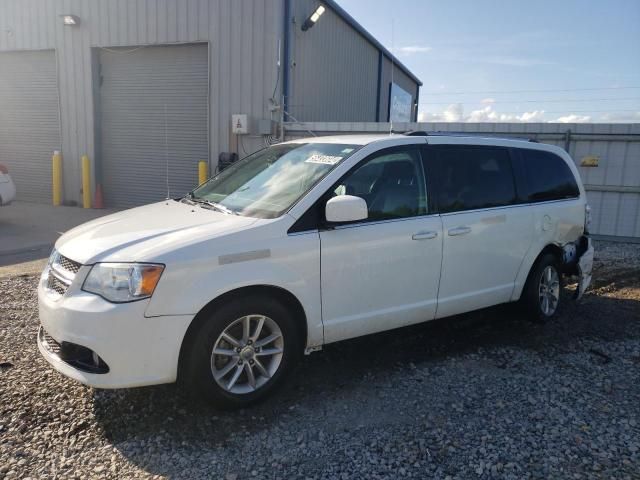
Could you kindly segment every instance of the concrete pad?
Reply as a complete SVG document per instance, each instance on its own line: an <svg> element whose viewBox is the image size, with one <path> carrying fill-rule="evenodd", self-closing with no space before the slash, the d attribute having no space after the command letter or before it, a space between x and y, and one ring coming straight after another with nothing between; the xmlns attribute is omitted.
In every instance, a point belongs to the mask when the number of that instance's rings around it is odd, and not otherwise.
<svg viewBox="0 0 640 480"><path fill-rule="evenodd" d="M115 212L117 210L103 209L86 209L75 207L56 207L49 205L25 202L13 202L10 206L0 207L0 266L15 265L20 263L42 258L46 258L58 237L67 230L93 219Z"/></svg>

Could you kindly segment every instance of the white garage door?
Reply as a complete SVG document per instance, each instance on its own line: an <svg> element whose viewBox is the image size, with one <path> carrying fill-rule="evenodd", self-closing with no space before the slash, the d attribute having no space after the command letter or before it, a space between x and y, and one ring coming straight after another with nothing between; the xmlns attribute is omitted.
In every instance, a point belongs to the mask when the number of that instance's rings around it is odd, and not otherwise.
<svg viewBox="0 0 640 480"><path fill-rule="evenodd" d="M100 74L99 101L100 158L105 202L107 207L129 207L161 200L167 197L167 178L171 197L183 195L197 185L197 165L199 160L208 160L208 48L206 44L192 45L158 46L141 48L103 49L99 51Z"/></svg>
<svg viewBox="0 0 640 480"><path fill-rule="evenodd" d="M7 165L17 188L17 198L21 200L51 203L51 157L54 150L60 150L59 108L56 75L56 63L54 51L31 51L27 52L0 52L0 162Z"/></svg>

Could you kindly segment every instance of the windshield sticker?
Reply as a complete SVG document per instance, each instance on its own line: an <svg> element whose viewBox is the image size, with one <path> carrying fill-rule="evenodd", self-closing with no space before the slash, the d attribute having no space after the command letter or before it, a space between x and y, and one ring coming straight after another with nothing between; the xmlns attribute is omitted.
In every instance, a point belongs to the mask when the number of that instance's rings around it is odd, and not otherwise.
<svg viewBox="0 0 640 480"><path fill-rule="evenodd" d="M342 150L341 153L347 154L353 152L354 148L346 148Z"/></svg>
<svg viewBox="0 0 640 480"><path fill-rule="evenodd" d="M329 165L334 165L341 161L343 157L335 156L331 156L318 154L314 154L308 158L305 162L306 163L324 164Z"/></svg>

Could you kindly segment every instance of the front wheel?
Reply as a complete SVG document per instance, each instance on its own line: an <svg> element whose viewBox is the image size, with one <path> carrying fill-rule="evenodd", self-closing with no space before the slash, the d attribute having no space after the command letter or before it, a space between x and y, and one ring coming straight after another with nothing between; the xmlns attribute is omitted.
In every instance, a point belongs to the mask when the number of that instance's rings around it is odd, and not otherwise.
<svg viewBox="0 0 640 480"><path fill-rule="evenodd" d="M531 320L541 323L543 323L553 318L557 314L561 301L561 276L556 257L551 254L546 254L537 261L532 270L523 291L521 302L525 312Z"/></svg>
<svg viewBox="0 0 640 480"><path fill-rule="evenodd" d="M197 391L213 404L222 408L241 408L262 399L279 385L296 360L301 350L297 326L294 317L284 305L270 297L254 297L247 299L235 299L216 310L208 320L203 323L193 337L186 365L186 377L191 389Z"/></svg>

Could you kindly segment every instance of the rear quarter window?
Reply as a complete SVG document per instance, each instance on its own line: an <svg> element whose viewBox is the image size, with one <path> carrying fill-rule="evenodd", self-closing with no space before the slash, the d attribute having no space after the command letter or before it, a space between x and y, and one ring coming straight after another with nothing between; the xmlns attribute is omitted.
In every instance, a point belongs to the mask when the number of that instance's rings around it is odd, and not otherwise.
<svg viewBox="0 0 640 480"><path fill-rule="evenodd" d="M562 158L550 152L537 150L521 149L522 165L524 171L526 187L525 197L530 202L537 202L575 198L579 197L580 193L576 180L570 168Z"/></svg>

